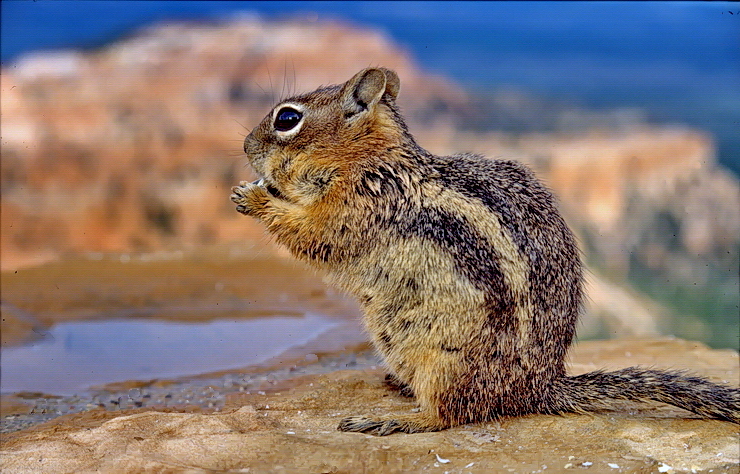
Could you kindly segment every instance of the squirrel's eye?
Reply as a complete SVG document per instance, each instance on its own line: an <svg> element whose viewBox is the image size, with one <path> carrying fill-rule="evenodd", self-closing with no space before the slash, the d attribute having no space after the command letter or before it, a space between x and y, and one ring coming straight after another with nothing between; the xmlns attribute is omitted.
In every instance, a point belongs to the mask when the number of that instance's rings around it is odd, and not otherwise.
<svg viewBox="0 0 740 474"><path fill-rule="evenodd" d="M284 107L278 111L275 120L274 124L274 128L278 131L288 131L292 129L300 122L302 115L299 111L289 107Z"/></svg>

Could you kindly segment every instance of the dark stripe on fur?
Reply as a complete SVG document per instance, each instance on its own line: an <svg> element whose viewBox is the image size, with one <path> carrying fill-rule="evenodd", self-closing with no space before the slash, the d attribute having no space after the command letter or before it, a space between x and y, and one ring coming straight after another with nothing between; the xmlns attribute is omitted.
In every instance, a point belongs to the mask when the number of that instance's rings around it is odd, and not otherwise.
<svg viewBox="0 0 740 474"><path fill-rule="evenodd" d="M516 327L515 302L499 265L500 256L487 239L475 232L474 227L461 216L455 216L444 210L432 207L423 207L409 219L400 220L396 226L402 237L415 236L430 240L445 249L454 258L456 269L471 282L473 286L484 293L490 323L496 331L512 330Z"/></svg>
<svg viewBox="0 0 740 474"><path fill-rule="evenodd" d="M554 205L554 197L536 178L532 172L522 165L514 161L486 160L471 155L458 155L434 159L434 166L439 175L441 184L471 199L479 201L498 217L503 228L509 232L521 256L530 265L527 277L530 287L530 296L535 306L535 311L531 333L534 344L541 345L549 344L563 352L572 340L575 321L579 314L582 302L581 266L575 239ZM560 328L553 327L551 322L557 322Z"/></svg>

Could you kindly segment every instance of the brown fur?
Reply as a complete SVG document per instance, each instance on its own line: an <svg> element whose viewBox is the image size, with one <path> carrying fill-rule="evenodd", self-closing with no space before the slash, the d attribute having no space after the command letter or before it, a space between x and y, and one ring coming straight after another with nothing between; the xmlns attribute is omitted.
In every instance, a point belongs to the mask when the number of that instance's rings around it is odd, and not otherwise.
<svg viewBox="0 0 740 474"><path fill-rule="evenodd" d="M425 432L503 416L594 410L609 406L609 399L656 400L680 406L704 416L740 422L740 390L681 374L632 368L610 373L596 372L575 377L566 377L565 358L582 304L582 268L575 240L555 206L553 196L526 167L513 161L490 160L475 155L435 156L419 147L408 131L395 103L400 83L396 73L379 67L363 70L343 85L327 87L283 101L246 138L243 146L253 168L264 178L260 184L242 182L231 194L239 212L259 219L294 255L325 271L333 283L357 297L364 310L366 327L392 373L389 381L415 396L422 409L417 413L379 417L356 416L343 420L338 429L383 435L395 432ZM276 132L275 117L286 106L302 112L302 119L292 131Z"/></svg>

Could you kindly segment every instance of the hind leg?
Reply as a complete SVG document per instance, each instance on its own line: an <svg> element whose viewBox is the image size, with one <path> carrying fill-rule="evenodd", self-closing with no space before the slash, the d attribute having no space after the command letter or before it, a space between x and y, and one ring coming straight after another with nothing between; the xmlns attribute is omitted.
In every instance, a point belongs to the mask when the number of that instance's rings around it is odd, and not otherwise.
<svg viewBox="0 0 740 474"><path fill-rule="evenodd" d="M417 398L422 406L418 413L398 414L391 414L377 417L369 416L354 416L343 419L338 426L338 431L359 432L380 436L388 435L396 432L415 433L438 431L450 427L450 423L442 419L439 415L440 410L435 401L438 397L434 393L420 392ZM411 387L404 385L405 389L412 391Z"/></svg>
<svg viewBox="0 0 740 474"><path fill-rule="evenodd" d="M420 391L417 387L417 398L421 406L420 411L415 413L399 414L392 414L381 416L354 416L343 419L337 429L341 431L360 432L380 436L384 436L395 432L416 433L438 431L452 426L450 422L445 420L439 415L441 411L437 401L439 398L437 393Z"/></svg>
<svg viewBox="0 0 740 474"><path fill-rule="evenodd" d="M459 368L459 362L456 357L437 350L420 351L417 354L419 362L407 379L412 381L410 388L416 396L421 408L420 412L405 414L392 414L378 417L370 416L355 416L343 419L337 429L341 431L361 432L381 436L387 435L395 432L414 433L437 431L454 426L448 418L441 415L450 412L439 404L443 394L449 390ZM393 376L391 382L398 380Z"/></svg>

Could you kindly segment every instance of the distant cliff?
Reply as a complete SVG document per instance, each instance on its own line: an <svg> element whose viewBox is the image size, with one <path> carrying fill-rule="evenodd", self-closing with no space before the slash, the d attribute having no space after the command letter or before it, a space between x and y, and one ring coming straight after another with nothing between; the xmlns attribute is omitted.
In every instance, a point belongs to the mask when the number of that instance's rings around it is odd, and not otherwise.
<svg viewBox="0 0 740 474"><path fill-rule="evenodd" d="M403 106L409 115L427 124L450 115L450 109L463 109L468 98L461 89L439 78L422 75L407 56L376 32L354 30L338 24L278 24L244 20L221 26L158 26L129 39L88 54L69 51L31 55L2 70L0 77L2 124L2 248L4 269L69 251L121 251L154 249L169 243L197 244L262 235L260 227L235 213L228 198L230 186L251 175L240 155L245 128L259 122L278 98L296 90L310 90L322 84L341 82L371 62L396 69L404 80Z"/></svg>
<svg viewBox="0 0 740 474"><path fill-rule="evenodd" d="M93 251L140 251L262 238L262 228L235 212L228 198L230 186L252 176L241 154L241 140L280 97L343 80L372 63L395 69L402 79L400 104L420 144L437 153L476 151L492 156L516 158L531 164L560 197L570 222L578 232L590 263L618 281L626 278L657 298L669 288L681 297L697 294L682 304L689 314L705 314L707 304L726 318L737 316L737 264L740 251L740 187L736 178L718 167L711 138L695 131L648 128L637 112L591 113L548 104L502 90L476 98L448 80L422 73L407 54L380 33L333 23L271 23L247 18L219 25L170 24L157 26L92 53L67 51L29 55L2 70L0 78L2 212L0 242L4 270L39 262L66 254ZM727 345L727 335L712 341ZM536 133L532 130L555 130L559 133Z"/></svg>

